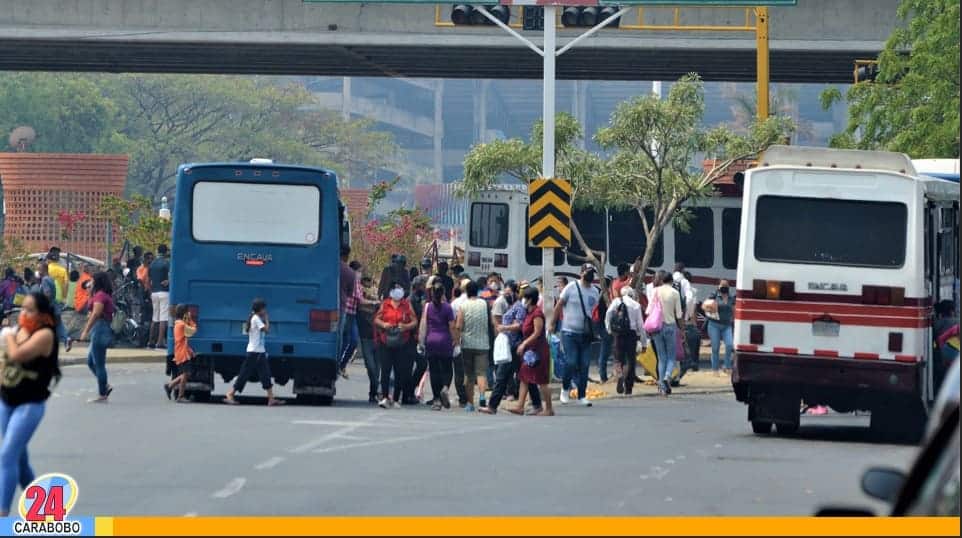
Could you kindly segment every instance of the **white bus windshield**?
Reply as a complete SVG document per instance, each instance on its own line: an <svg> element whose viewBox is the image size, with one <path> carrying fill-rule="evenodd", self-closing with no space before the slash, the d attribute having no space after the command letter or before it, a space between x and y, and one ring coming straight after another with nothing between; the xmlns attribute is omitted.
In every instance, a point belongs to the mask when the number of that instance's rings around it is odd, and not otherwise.
<svg viewBox="0 0 962 538"><path fill-rule="evenodd" d="M201 181L194 186L192 212L192 231L195 241L210 242L276 244L307 246L318 242L320 234L321 193L315 185L305 185Z"/></svg>
<svg viewBox="0 0 962 538"><path fill-rule="evenodd" d="M754 249L755 258L760 261L824 265L894 268L902 267L905 260L907 229L907 208L903 203L773 196L761 196L756 206Z"/></svg>

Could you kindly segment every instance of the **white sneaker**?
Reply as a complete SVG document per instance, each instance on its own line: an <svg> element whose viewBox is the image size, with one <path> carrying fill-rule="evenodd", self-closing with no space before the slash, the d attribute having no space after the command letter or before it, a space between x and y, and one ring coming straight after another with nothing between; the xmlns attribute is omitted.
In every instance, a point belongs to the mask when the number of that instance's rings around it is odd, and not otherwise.
<svg viewBox="0 0 962 538"><path fill-rule="evenodd" d="M379 407L386 409L391 407L391 403L387 398L383 398L379 403Z"/></svg>
<svg viewBox="0 0 962 538"><path fill-rule="evenodd" d="M584 407L590 407L592 406L592 402L586 398L582 398L580 399L579 400L579 405L583 406Z"/></svg>
<svg viewBox="0 0 962 538"><path fill-rule="evenodd" d="M393 405L393 408L396 409L400 409L402 408L402 404L399 402L395 401Z"/></svg>
<svg viewBox="0 0 962 538"><path fill-rule="evenodd" d="M568 391L562 388L560 395L560 402L565 405L569 403L570 399L568 392Z"/></svg>

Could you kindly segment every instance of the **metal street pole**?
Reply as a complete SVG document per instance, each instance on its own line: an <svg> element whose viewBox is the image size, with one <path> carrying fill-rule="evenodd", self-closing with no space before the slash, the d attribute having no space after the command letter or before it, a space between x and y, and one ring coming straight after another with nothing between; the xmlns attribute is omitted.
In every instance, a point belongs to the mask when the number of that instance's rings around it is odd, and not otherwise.
<svg viewBox="0 0 962 538"><path fill-rule="evenodd" d="M555 89L556 39L556 6L550 5L544 7L543 79L543 138L542 177L549 179L555 176ZM542 252L543 258L542 290L544 295L543 308L547 321L552 319L554 302L555 298L553 292L554 270L554 254L552 248L544 248Z"/></svg>

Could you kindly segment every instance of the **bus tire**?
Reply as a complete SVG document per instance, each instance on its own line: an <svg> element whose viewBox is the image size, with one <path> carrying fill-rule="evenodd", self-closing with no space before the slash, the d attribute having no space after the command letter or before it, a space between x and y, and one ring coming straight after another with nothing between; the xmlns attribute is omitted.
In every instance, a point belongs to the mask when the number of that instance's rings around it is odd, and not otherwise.
<svg viewBox="0 0 962 538"><path fill-rule="evenodd" d="M333 405L334 401L334 396L318 396L316 400L317 404L324 407L329 407Z"/></svg>
<svg viewBox="0 0 962 538"><path fill-rule="evenodd" d="M793 423L776 423L775 426L777 433L781 436L790 436L796 434L798 431L800 426L798 422Z"/></svg>
<svg viewBox="0 0 962 538"><path fill-rule="evenodd" d="M767 435L771 432L772 426L772 422L760 421L752 421L751 424L753 432L758 435Z"/></svg>
<svg viewBox="0 0 962 538"><path fill-rule="evenodd" d="M211 400L211 391L196 391L191 394L191 398L192 398L194 402L198 402L205 403Z"/></svg>

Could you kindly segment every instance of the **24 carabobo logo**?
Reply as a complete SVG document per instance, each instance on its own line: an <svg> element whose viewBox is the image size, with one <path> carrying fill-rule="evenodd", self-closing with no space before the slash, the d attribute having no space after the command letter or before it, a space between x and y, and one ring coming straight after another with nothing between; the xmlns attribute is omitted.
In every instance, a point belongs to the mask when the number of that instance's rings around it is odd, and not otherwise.
<svg viewBox="0 0 962 538"><path fill-rule="evenodd" d="M77 483L70 475L59 473L50 473L38 477L26 487L19 501L19 513L21 521L15 522L13 530L18 534L45 534L78 535L82 533L81 521L68 519L69 514L77 502L79 491Z"/></svg>

